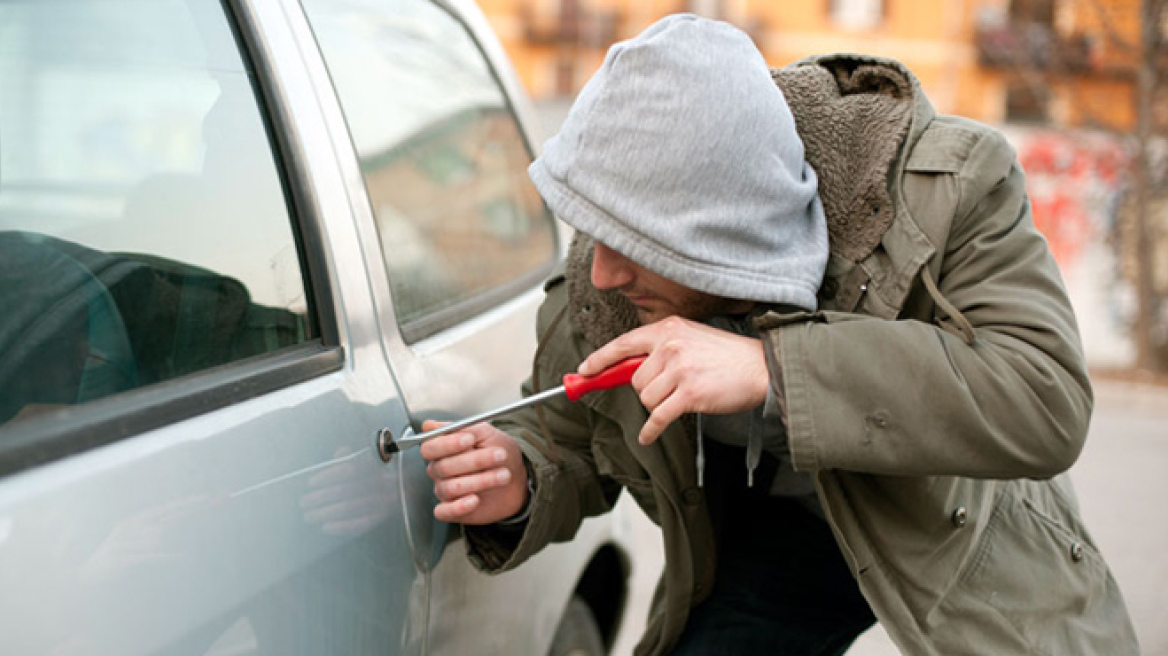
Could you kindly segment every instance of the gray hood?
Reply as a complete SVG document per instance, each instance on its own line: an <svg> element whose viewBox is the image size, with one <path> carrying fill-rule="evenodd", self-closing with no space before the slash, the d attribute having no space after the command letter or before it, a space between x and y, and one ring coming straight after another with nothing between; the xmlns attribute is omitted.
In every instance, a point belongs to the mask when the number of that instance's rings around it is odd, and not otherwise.
<svg viewBox="0 0 1168 656"><path fill-rule="evenodd" d="M828 236L815 173L806 160L792 115L763 58L746 34L731 25L688 15L664 18L633 39L612 46L601 68L580 93L558 135L551 139L528 171L544 199L561 219L652 271L682 285L714 295L814 309L828 254Z"/></svg>

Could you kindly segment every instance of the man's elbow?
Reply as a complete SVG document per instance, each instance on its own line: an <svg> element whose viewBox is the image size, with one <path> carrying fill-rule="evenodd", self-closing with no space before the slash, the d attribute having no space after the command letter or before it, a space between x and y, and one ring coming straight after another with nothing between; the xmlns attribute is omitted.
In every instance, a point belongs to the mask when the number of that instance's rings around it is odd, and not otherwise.
<svg viewBox="0 0 1168 656"><path fill-rule="evenodd" d="M1049 435L1048 439L1043 441L1042 457L1035 459L1035 470L1029 478L1042 479L1051 478L1067 471L1076 463L1082 452L1087 438L1093 404L1093 397L1089 382L1085 380L1066 384L1064 392L1058 402L1048 405Z"/></svg>

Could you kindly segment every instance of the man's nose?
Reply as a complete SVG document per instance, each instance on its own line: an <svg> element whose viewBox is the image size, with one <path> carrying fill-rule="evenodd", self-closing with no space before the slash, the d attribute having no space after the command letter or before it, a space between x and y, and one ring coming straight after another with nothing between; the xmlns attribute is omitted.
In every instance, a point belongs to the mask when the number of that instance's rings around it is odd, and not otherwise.
<svg viewBox="0 0 1168 656"><path fill-rule="evenodd" d="M591 272L591 282L598 289L611 289L624 287L633 281L635 276L631 261L619 253L596 241L594 249Z"/></svg>

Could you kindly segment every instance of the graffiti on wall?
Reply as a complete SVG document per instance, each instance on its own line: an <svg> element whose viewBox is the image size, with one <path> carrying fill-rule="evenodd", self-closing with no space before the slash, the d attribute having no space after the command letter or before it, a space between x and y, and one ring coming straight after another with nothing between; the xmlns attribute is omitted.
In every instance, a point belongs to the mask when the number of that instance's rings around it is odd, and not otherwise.
<svg viewBox="0 0 1168 656"><path fill-rule="evenodd" d="M1045 237L1059 265L1078 319L1082 339L1088 360L1094 366L1127 366L1133 356L1130 327L1133 308L1131 290L1121 273L1119 253L1121 208L1127 188L1129 158L1128 143L1115 136L1097 133L1037 130L1021 131L1016 128L1007 132L1026 175L1034 222Z"/></svg>
<svg viewBox="0 0 1168 656"><path fill-rule="evenodd" d="M1035 224L1047 239L1056 259L1064 270L1075 266L1085 247L1093 240L1106 240L1111 237L1116 218L1128 156L1118 139L1107 135L1060 132L1038 131L1015 135L1019 160L1027 176L1027 185Z"/></svg>

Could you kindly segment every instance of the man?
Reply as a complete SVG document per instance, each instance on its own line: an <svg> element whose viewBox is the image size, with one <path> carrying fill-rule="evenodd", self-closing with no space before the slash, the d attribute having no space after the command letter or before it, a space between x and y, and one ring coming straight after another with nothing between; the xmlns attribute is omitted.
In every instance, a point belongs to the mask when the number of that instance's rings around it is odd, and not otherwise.
<svg viewBox="0 0 1168 656"><path fill-rule="evenodd" d="M1031 220L1021 172L1001 135L971 121L935 115L912 75L896 62L860 56L823 56L771 73L747 36L727 24L674 15L613 48L530 173L549 206L578 231L563 274L550 280L538 324L541 342L525 394L555 385L566 372L594 373L628 356L649 355L627 388L556 402L423 445L438 499L436 518L464 524L471 559L487 572L512 568L550 542L571 539L582 518L607 511L624 487L662 528L667 562L639 654L840 654L876 617L906 654L1135 654L1134 633L1118 589L1081 521L1066 471L1081 450L1093 401L1074 321L1055 263Z"/></svg>

